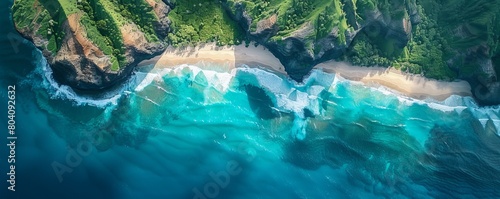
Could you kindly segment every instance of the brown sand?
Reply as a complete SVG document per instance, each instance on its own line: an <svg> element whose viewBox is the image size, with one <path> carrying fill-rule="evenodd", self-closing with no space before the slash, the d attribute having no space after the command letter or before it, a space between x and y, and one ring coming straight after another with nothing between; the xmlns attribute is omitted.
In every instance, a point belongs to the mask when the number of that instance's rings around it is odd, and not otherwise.
<svg viewBox="0 0 500 199"><path fill-rule="evenodd" d="M426 78L420 75L407 74L393 68L373 67L368 67L352 66L350 63L330 61L316 65L315 68L322 69L327 72L332 72L345 78L351 80L363 82L365 85L377 86L381 85L413 98L424 99L429 97L438 100L443 100L447 98L451 95L471 96L472 94L470 85L465 81L445 82Z"/></svg>
<svg viewBox="0 0 500 199"><path fill-rule="evenodd" d="M156 68L169 68L184 64L196 65L202 68L208 66L202 63L212 63L219 64L221 69L228 71L236 67L240 67L244 64L251 66L257 66L269 69L281 73L286 73L284 67L276 57L269 51L262 46L255 47L253 43L246 47L244 45L221 47L219 47L214 44L205 44L197 47L188 47L180 48L168 47L164 53L149 60L145 60L138 64L139 67L143 66L152 65Z"/></svg>
<svg viewBox="0 0 500 199"><path fill-rule="evenodd" d="M463 81L445 82L426 78L419 75L407 74L393 68L352 66L351 64L343 62L328 61L317 65L314 68L334 73L350 80L359 81L369 86L383 86L401 93L410 97L419 99L432 98L438 100L444 100L451 95L472 96L471 87L467 82ZM142 61L138 67L148 66L152 65L156 68L170 68L184 64L195 65L207 69L212 69L209 63L217 64L217 70L229 71L244 64L251 66L256 66L272 70L281 73L286 74L284 67L276 57L269 51L262 46L255 47L252 43L247 48L243 45L224 47L219 47L214 44L207 44L195 47L176 48L170 47L162 54L149 60Z"/></svg>

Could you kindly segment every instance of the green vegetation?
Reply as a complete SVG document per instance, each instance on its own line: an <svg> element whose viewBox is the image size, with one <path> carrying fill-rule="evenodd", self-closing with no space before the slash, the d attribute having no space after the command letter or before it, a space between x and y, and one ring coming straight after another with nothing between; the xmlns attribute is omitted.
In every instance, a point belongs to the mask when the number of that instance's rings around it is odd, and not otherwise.
<svg viewBox="0 0 500 199"><path fill-rule="evenodd" d="M74 13L78 11L76 7L76 0L62 0L58 1L42 0L24 0L20 1L15 1L13 8L13 18L18 28L22 29L26 29L30 32L36 31L36 33L46 38L48 42L47 49L54 53L58 51L61 45L65 35L65 33L61 28L60 24L63 24L66 20L66 16Z"/></svg>
<svg viewBox="0 0 500 199"><path fill-rule="evenodd" d="M238 2L243 3L252 20L251 31L255 31L257 22L268 18L274 14L278 15L279 32L272 38L278 41L282 38L288 36L293 32L299 30L304 23L314 22L314 35L306 37L306 43L308 47L315 41L307 41L311 39L317 41L323 38L333 30L337 32L338 45L346 44L346 31L357 23L362 23L366 20L368 12L377 9L387 16L394 20L401 20L409 17L406 11L406 1L402 0L393 1L385 0L358 0L344 1L336 0L332 1L316 0L285 0L281 1L265 0L246 1L242 0L228 1L231 6ZM369 66L374 65L387 66L392 65L407 71L415 73L422 73L430 77L441 79L453 79L456 75L446 66L445 61L449 56L445 53L448 49L447 41L442 36L442 31L435 19L426 17L424 12L423 23L414 28L414 36L406 47L400 47L396 41L386 38L379 32L371 33L367 30L360 34L352 44L346 58L356 64ZM352 16L348 23L348 13ZM433 7L434 12L440 10ZM316 44L315 48L322 47ZM315 53L318 49L312 49Z"/></svg>
<svg viewBox="0 0 500 199"><path fill-rule="evenodd" d="M169 19L171 19L172 23L173 32L168 35L169 42L174 46L194 45L201 42L215 42L219 45L227 45L240 44L244 39L244 32L227 14L222 7L221 3L203 0L186 0L181 3L177 3L177 6L169 14Z"/></svg>
<svg viewBox="0 0 500 199"><path fill-rule="evenodd" d="M446 64L447 57L445 53L448 51L448 45L446 40L441 33L441 27L438 26L435 21L424 16L423 23L416 27L412 41L410 41L408 45L409 53L407 58L401 58L398 60L403 70L408 70L409 72L422 73L428 77L439 79L443 79L450 80L456 78L456 74L449 69Z"/></svg>
<svg viewBox="0 0 500 199"><path fill-rule="evenodd" d="M408 43L406 47L401 48L396 45L393 40L381 38L379 34L373 38L369 38L370 32L360 34L355 40L346 59L350 60L355 64L366 66L376 65L383 66L393 66L407 72L423 74L429 77L437 79L452 79L457 76L446 66L444 54L447 42L442 36L439 28L433 20L424 17L423 22L417 26L413 33L412 40Z"/></svg>
<svg viewBox="0 0 500 199"><path fill-rule="evenodd" d="M349 28L343 7L344 6L341 0L259 0L229 0L228 3L231 6L240 1L245 7L250 16L253 20L250 27L251 31L255 31L257 26L257 22L261 20L267 19L273 15L277 14L279 28L279 31L274 39L279 41L283 37L289 36L293 32L301 28L305 23L312 22L315 29L314 33L308 37L314 40L318 40L328 34L334 26L338 28L338 33L339 43L346 44L345 31Z"/></svg>
<svg viewBox="0 0 500 199"><path fill-rule="evenodd" d="M46 48L54 54L58 52L65 38L65 34L64 25L69 15L75 14L79 14L80 18L79 22L84 29L84 35L110 58L112 63L111 70L119 70L121 66L127 65L124 55L125 49L120 27L129 23L135 23L145 35L146 39L150 42L158 42L159 40L152 25L159 20L152 8L145 0L140 1L128 0L16 0L13 7L13 18L17 27L27 33L40 35L48 41Z"/></svg>
<svg viewBox="0 0 500 199"><path fill-rule="evenodd" d="M376 65L383 66L388 66L392 63L390 60L384 57L380 56L380 54L383 54L379 48L371 43L368 38L365 34L361 33L352 44L350 51L347 58L350 59L353 64L363 66L372 66Z"/></svg>
<svg viewBox="0 0 500 199"><path fill-rule="evenodd" d="M479 66L477 60L472 59L465 53L484 49L484 56L492 59L497 73L500 74L500 0L328 0L224 0L218 1L196 0L170 1L177 6L167 15L172 22L166 42L174 46L194 45L206 42L215 42L219 45L229 45L238 44L249 39L235 21L231 19L225 8L235 13L235 4L241 3L251 19L250 32L256 32L258 22L276 16L278 32L270 39L280 44L282 39L298 33L306 33L301 39L309 52L319 53L323 48L323 38L334 35L336 39L332 45L348 47L342 59L358 65L370 66L374 65L395 67L408 72L422 74L431 78L451 80L465 73L476 73ZM18 28L41 36L48 41L46 48L55 54L65 39L65 31L61 28L70 14L79 13L80 23L85 30L85 36L111 58L113 71L126 64L125 51L121 30L125 24L134 23L144 33L148 42L161 42L165 38L160 38L155 31L155 24L159 20L152 6L145 0L16 0L13 9L13 18ZM373 15L377 11L387 20L395 22L409 21L410 10L418 10L421 23L413 26L407 40L402 37L388 35L388 28L374 22ZM346 35L355 31L359 31L350 44ZM303 30L308 27L312 27L313 31Z"/></svg>
<svg viewBox="0 0 500 199"><path fill-rule="evenodd" d="M76 0L62 0L58 1L44 0L39 0L34 3L40 3L46 10L45 15L40 15L43 17L43 21L39 30L39 34L43 35L48 39L49 43L47 47L50 51L55 52L59 49L62 43L65 36L65 32L59 24L63 24L66 20L66 16L74 13L78 11L76 7Z"/></svg>
<svg viewBox="0 0 500 199"><path fill-rule="evenodd" d="M120 30L120 26L126 22L122 16L115 11L111 3L107 0L89 0L89 3L92 8L92 12L85 12L88 13L93 13L88 15L90 15L91 21L96 22L97 28L106 41L106 45L112 47L112 54L107 54L111 56L112 65L112 69L115 70L119 69L119 66L125 64L125 57L123 56L124 50L124 46L122 36ZM90 37L94 38L99 37L99 35L97 34Z"/></svg>
<svg viewBox="0 0 500 199"><path fill-rule="evenodd" d="M338 38L338 42L341 44L346 44L345 32L348 28L347 20L344 13L342 9L342 4L337 0L331 3L330 5L326 6L324 10L317 16L315 27L316 33L316 41L326 36L335 27L337 27L339 35Z"/></svg>
<svg viewBox="0 0 500 199"><path fill-rule="evenodd" d="M138 25L142 32L144 32L147 40L151 42L159 41L159 39L156 35L153 24L158 21L158 18L154 12L152 7L145 1L127 0L113 0L113 4L118 5L120 15L127 19L131 19L134 23Z"/></svg>
<svg viewBox="0 0 500 199"><path fill-rule="evenodd" d="M472 74L479 68L478 63L467 59L459 52L465 52L470 48L482 45L491 47L489 53L491 57L499 54L500 30L500 15L498 11L500 7L500 1L479 0L471 1L462 0L458 1L452 0L437 1L429 0L423 0L419 2L419 12L423 22L413 29L411 40L405 47L397 47L392 40L378 37L370 38L369 31L365 31L368 37L360 35L355 39L345 59L357 64L368 66L373 65L387 66L391 65L404 71L415 73L421 73L430 78L450 80L456 78L458 74L450 69L447 62L459 53L458 60L453 61L453 67L458 68L459 73ZM407 17L399 13L384 11L388 8L381 8L379 3L379 9L384 13L389 13L393 17ZM358 8L363 7L371 8L373 1L366 1L361 5L358 0Z"/></svg>

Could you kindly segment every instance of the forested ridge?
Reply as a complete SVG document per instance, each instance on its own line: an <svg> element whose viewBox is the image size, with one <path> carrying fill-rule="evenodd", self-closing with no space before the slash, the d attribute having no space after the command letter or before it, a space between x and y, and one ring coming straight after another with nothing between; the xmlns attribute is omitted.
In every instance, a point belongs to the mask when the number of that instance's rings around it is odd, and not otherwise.
<svg viewBox="0 0 500 199"><path fill-rule="evenodd" d="M259 22L276 17L277 32L267 41L278 42L290 37L295 37L297 32L303 31L304 27L310 29L301 40L312 54L320 53L322 46L320 41L326 37L334 37L334 45L346 47L341 56L334 57L335 59L349 61L356 65L369 66L393 66L407 72L422 74L435 79L451 80L476 71L481 66L465 52L477 51L476 48L487 48L487 57L493 58L495 66L498 69L498 47L500 31L500 0L475 0L471 1L461 0L334 0L236 0L216 1L189 0L175 3L180 9L173 9L174 33L170 44L195 44L199 42L216 41L220 44L238 44L243 40L249 40L231 22L225 14L214 15L215 10L225 6L230 14L236 15L238 6L242 7L245 14L251 20L247 32L257 32ZM404 21L409 24L408 41L401 41L387 34L388 28L372 22L377 13L387 22ZM223 19L223 25L214 26L203 16L213 16ZM413 9L418 16L415 22L411 17ZM206 27L224 34L218 35L216 31L210 32L205 31ZM226 34L225 30L234 30L233 34ZM202 9L195 8L199 4ZM211 5L214 9L206 9ZM346 39L355 34L354 38ZM215 21L213 17L208 18Z"/></svg>
<svg viewBox="0 0 500 199"><path fill-rule="evenodd" d="M120 30L120 26L129 22L137 24L144 33L149 41L157 41L159 40L154 31L152 24L156 19L153 9L146 1L120 0L60 0L56 1L48 0L16 0L13 9L13 18L17 28L29 32L34 31L34 34L40 35L48 41L45 47L51 52L55 54L60 48L66 33L63 26L69 15L76 14L81 15L79 23L83 26L86 37L102 50L107 55L111 57L113 70L117 70L125 64L123 40Z"/></svg>
<svg viewBox="0 0 500 199"><path fill-rule="evenodd" d="M317 63L332 59L351 62L356 65L367 66L391 66L407 72L414 73L441 80L467 79L486 85L497 81L500 74L500 0L181 0L16 0L13 9L13 19L19 31L37 35L44 40L43 47L54 54L59 51L67 33L63 26L68 16L76 13L80 15L79 22L85 29L85 36L110 58L111 68L115 71L130 63L124 43L123 26L135 24L148 43L158 43L177 47L210 42L214 42L219 45L235 45L254 41L269 48L282 62L293 79L299 80Z"/></svg>

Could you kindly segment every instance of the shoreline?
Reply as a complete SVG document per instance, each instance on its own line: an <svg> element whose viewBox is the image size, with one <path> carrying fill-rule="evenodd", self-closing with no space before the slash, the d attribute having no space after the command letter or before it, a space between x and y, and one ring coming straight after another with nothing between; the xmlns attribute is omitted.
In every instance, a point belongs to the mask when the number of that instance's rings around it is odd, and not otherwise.
<svg viewBox="0 0 500 199"><path fill-rule="evenodd" d="M235 46L216 46L215 43L208 43L193 47L191 46L177 48L170 46L161 54L151 59L141 61L137 66L138 69L148 66L152 66L157 69L168 68L172 68L184 64L194 65L204 69L210 69L220 71L229 71L234 68L239 67L244 64L250 67L260 67L265 69L269 69L277 73L286 74L284 67L279 60L268 50L263 45L255 46L253 42L247 47L243 44ZM209 63L220 65L216 67L211 67Z"/></svg>
<svg viewBox="0 0 500 199"><path fill-rule="evenodd" d="M326 72L333 73L349 80L361 82L366 85L374 87L383 86L406 96L417 99L422 100L429 98L442 101L453 95L466 96L472 96L472 90L470 84L463 80L459 80L448 82L432 79L416 74L405 73L399 70L393 68L375 67L369 67L355 66L347 62L327 61L314 66L314 69L320 69Z"/></svg>
<svg viewBox="0 0 500 199"><path fill-rule="evenodd" d="M253 42L247 47L243 44L235 46L227 46L221 47L217 46L213 43L193 47L191 46L179 48L175 48L170 46L161 54L151 59L140 62L137 66L138 70L147 66L157 69L172 68L184 64L194 65L206 69L215 70L221 72L226 72L243 64L253 67L258 67L271 70L278 73L286 74L284 67L278 59L268 50L263 45L255 46ZM314 66L313 69L319 69L329 73L334 73L348 80L361 82L367 86L376 87L382 86L406 96L421 100L430 98L441 101L445 100L452 95L467 96L472 96L471 86L468 82L461 80L450 82L445 82L427 78L420 75L411 74L402 72L393 68L353 66L351 63L332 61L327 61ZM217 63L217 67L212 65Z"/></svg>

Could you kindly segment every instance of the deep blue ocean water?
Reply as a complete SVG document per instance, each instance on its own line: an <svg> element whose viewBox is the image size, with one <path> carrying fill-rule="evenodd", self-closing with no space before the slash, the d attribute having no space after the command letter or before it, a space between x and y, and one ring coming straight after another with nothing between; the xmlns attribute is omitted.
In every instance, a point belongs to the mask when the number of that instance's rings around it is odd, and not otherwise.
<svg viewBox="0 0 500 199"><path fill-rule="evenodd" d="M1 3L1 22L0 47L0 119L1 144L0 155L0 198L273 198L500 198L500 107L479 108L471 98L453 96L443 102L416 100L400 96L382 88L371 88L314 70L302 85L279 75L261 69L247 68L223 72L216 72L185 65L172 70L137 71L133 77L121 87L99 100L74 95L70 89L53 83L49 67L40 52L29 42L20 38L13 28L10 19L11 0ZM16 193L7 190L7 108L7 85L16 85Z"/></svg>

